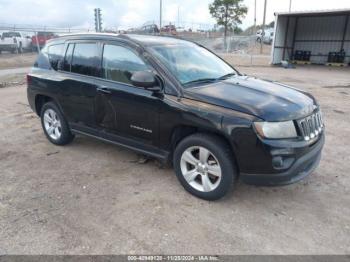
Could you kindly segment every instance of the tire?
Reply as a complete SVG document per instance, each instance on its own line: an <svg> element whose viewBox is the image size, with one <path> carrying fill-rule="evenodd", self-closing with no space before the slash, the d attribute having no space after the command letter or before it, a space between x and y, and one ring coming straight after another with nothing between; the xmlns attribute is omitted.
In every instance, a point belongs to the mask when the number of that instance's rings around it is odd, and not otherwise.
<svg viewBox="0 0 350 262"><path fill-rule="evenodd" d="M23 53L23 50L22 43L20 43L18 49L17 53Z"/></svg>
<svg viewBox="0 0 350 262"><path fill-rule="evenodd" d="M41 122L43 130L48 140L52 143L56 145L65 145L70 143L74 139L74 135L71 132L67 122L65 118L59 109L57 105L53 102L48 102L43 105L41 111ZM51 125L50 122L50 118L51 120Z"/></svg>
<svg viewBox="0 0 350 262"><path fill-rule="evenodd" d="M177 178L186 190L193 195L202 199L211 201L220 199L226 195L231 189L237 176L236 168L233 155L231 149L224 140L217 136L202 133L198 133L184 138L177 146L174 152L173 164ZM184 173L188 174L185 179ZM201 155L203 156L201 160L199 160Z"/></svg>

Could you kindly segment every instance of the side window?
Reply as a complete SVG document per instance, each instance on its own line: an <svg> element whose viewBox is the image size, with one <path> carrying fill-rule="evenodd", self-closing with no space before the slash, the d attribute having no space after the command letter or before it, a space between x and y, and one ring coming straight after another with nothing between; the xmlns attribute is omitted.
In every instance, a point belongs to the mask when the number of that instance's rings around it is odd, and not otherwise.
<svg viewBox="0 0 350 262"><path fill-rule="evenodd" d="M103 71L103 78L115 81L124 83L131 84L130 79L134 71L142 71L150 69L135 53L128 49L124 47L115 45L104 45L102 69Z"/></svg>
<svg viewBox="0 0 350 262"><path fill-rule="evenodd" d="M56 44L58 45L53 45L48 47L48 53L49 59L51 66L54 70L57 70L58 63L63 59L63 52L64 44Z"/></svg>
<svg viewBox="0 0 350 262"><path fill-rule="evenodd" d="M71 72L91 76L98 76L98 51L97 44L93 43L76 43L74 48L72 60L71 65Z"/></svg>
<svg viewBox="0 0 350 262"><path fill-rule="evenodd" d="M71 70L71 64L74 47L74 44L69 44L66 52L64 61L63 66L63 70L66 71L70 72Z"/></svg>

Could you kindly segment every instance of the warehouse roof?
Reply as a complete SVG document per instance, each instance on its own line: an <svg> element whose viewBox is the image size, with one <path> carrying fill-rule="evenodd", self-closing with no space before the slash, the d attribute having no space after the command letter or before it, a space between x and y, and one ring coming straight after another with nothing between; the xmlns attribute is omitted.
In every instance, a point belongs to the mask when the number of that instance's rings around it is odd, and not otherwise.
<svg viewBox="0 0 350 262"><path fill-rule="evenodd" d="M350 9L328 9L326 10L320 10L304 11L286 12L276 12L275 15L282 16L324 16L335 15L350 14Z"/></svg>

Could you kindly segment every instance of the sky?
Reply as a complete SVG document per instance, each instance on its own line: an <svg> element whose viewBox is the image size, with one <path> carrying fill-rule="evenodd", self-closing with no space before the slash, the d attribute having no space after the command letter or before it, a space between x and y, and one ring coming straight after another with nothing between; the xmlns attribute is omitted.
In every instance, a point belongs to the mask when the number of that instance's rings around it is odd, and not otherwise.
<svg viewBox="0 0 350 262"><path fill-rule="evenodd" d="M124 29L132 27L137 27L147 22L152 22L159 23L159 0L48 0L0 0L0 24L38 25L42 26L66 28L94 28L94 17L93 12L94 8L101 8L103 20L103 27L111 29ZM163 24L170 22L177 23L179 19L181 25L187 28L199 28L206 29L216 23L209 13L208 6L214 0L163 0ZM350 8L350 0L335 0L331 1L319 0L292 0L292 11L309 10L337 9ZM289 0L267 0L267 14L266 23L270 22L274 20L274 13L279 12L288 11L289 7ZM241 26L243 28L247 28L254 23L254 0L244 0L243 3L247 6L249 11ZM263 18L263 10L264 0L257 0L257 23L261 25Z"/></svg>

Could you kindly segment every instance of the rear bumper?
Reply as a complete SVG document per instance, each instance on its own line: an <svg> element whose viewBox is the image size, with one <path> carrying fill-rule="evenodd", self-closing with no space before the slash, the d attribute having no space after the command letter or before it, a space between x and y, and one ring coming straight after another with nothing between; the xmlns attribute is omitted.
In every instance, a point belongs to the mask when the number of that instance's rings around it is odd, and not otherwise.
<svg viewBox="0 0 350 262"><path fill-rule="evenodd" d="M325 141L325 137L323 133L322 135L310 151L296 159L292 166L288 170L279 173L267 174L253 174L241 173L241 180L249 184L268 186L288 185L296 182L304 178L310 174L316 169L319 164L321 158L321 154Z"/></svg>

